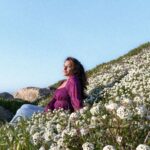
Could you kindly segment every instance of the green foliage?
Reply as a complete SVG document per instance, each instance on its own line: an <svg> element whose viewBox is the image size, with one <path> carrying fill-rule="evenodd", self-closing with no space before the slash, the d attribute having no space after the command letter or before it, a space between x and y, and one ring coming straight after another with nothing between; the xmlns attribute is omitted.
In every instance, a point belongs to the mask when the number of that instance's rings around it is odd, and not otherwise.
<svg viewBox="0 0 150 150"><path fill-rule="evenodd" d="M2 98L0 98L0 106L1 106L9 110L13 113L15 114L18 109L24 104L32 104L30 102L24 101L19 99L9 100Z"/></svg>
<svg viewBox="0 0 150 150"><path fill-rule="evenodd" d="M17 125L15 129L13 126L12 126L8 124L7 123L2 126L1 125L0 132L1 138L4 140L0 140L0 148L1 150L5 150L11 148L11 150L37 150L37 147L32 144L30 140L30 138L31 138L29 133L25 130L26 126L26 122L23 120L19 122L21 123ZM9 132L6 131L8 130Z"/></svg>

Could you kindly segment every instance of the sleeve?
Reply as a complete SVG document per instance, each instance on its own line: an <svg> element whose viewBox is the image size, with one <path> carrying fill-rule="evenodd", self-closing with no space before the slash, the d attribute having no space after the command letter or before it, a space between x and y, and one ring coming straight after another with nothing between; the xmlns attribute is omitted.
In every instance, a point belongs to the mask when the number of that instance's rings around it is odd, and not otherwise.
<svg viewBox="0 0 150 150"><path fill-rule="evenodd" d="M72 106L74 110L75 111L83 107L81 95L81 85L80 85L78 80L74 78L72 80L71 78L68 89L68 93L70 97Z"/></svg>
<svg viewBox="0 0 150 150"><path fill-rule="evenodd" d="M49 109L54 110L54 104L56 100L54 96L52 99L44 109L44 112L47 112L48 110Z"/></svg>

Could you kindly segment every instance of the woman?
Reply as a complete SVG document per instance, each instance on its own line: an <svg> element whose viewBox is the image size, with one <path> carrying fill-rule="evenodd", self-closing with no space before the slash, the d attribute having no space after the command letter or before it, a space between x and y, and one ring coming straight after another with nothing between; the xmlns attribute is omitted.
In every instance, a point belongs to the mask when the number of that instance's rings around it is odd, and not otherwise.
<svg viewBox="0 0 150 150"><path fill-rule="evenodd" d="M52 99L45 108L38 106L27 104L22 105L20 109L18 109L16 114L13 118L10 123L14 123L14 122L19 120L20 118L21 117L26 118L30 118L34 112L46 112L50 109L51 110L62 108L65 110L70 110L70 112L72 112L78 110L83 107L83 99L86 98L86 95L84 91L85 91L87 83L87 80L84 68L82 64L76 59L72 57L67 57L64 63L64 67L63 72L67 79L63 81L62 82L58 88L56 90Z"/></svg>

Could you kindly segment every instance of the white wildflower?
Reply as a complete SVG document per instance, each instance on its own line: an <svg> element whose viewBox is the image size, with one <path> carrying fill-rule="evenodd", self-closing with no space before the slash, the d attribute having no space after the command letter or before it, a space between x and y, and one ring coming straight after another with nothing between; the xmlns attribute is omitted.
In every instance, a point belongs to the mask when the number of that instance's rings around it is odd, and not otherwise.
<svg viewBox="0 0 150 150"><path fill-rule="evenodd" d="M54 136L53 137L53 141L56 142L62 137L60 136L62 135L58 134Z"/></svg>
<svg viewBox="0 0 150 150"><path fill-rule="evenodd" d="M141 144L137 146L136 150L150 150L150 147L149 146L144 144Z"/></svg>
<svg viewBox="0 0 150 150"><path fill-rule="evenodd" d="M94 150L94 145L91 143L87 142L82 145L83 150Z"/></svg>
<svg viewBox="0 0 150 150"><path fill-rule="evenodd" d="M36 145L40 142L41 138L41 136L39 132L37 132L32 136L33 144Z"/></svg>
<svg viewBox="0 0 150 150"><path fill-rule="evenodd" d="M110 102L112 103L106 104L105 103L105 107L108 111L112 111L117 109L118 108L118 104L116 103Z"/></svg>
<svg viewBox="0 0 150 150"><path fill-rule="evenodd" d="M117 142L120 143L122 142L122 136L117 136L116 139Z"/></svg>
<svg viewBox="0 0 150 150"><path fill-rule="evenodd" d="M39 131L39 127L38 129L37 125L32 125L29 132L30 132L30 135L34 134L34 133Z"/></svg>
<svg viewBox="0 0 150 150"><path fill-rule="evenodd" d="M80 114L84 114L88 109L88 107L84 107L78 111L80 111Z"/></svg>
<svg viewBox="0 0 150 150"><path fill-rule="evenodd" d="M139 115L142 117L144 117L145 113L146 115L147 109L144 107L146 106L141 105L143 106L140 106L136 107L137 113Z"/></svg>
<svg viewBox="0 0 150 150"><path fill-rule="evenodd" d="M72 137L77 136L77 130L75 129L71 129L69 133L70 136Z"/></svg>
<svg viewBox="0 0 150 150"><path fill-rule="evenodd" d="M120 106L117 110L117 116L121 117L119 118L122 119L130 119L132 115L130 110L127 108L123 106Z"/></svg>
<svg viewBox="0 0 150 150"><path fill-rule="evenodd" d="M46 141L50 141L52 133L48 132L45 132L43 135L44 140ZM47 131L47 130L46 129L46 131Z"/></svg>
<svg viewBox="0 0 150 150"><path fill-rule="evenodd" d="M143 101L143 99L141 97L137 96L136 97L135 96L133 100L138 103L142 103Z"/></svg>
<svg viewBox="0 0 150 150"><path fill-rule="evenodd" d="M97 106L93 106L90 110L90 111L92 115L96 115L99 114L100 110L100 106L98 104Z"/></svg>
<svg viewBox="0 0 150 150"><path fill-rule="evenodd" d="M56 128L59 134L63 129L63 126L59 124L58 125L57 123Z"/></svg>
<svg viewBox="0 0 150 150"><path fill-rule="evenodd" d="M59 148L56 144L52 143L52 145L51 145L49 150L59 150Z"/></svg>
<svg viewBox="0 0 150 150"><path fill-rule="evenodd" d="M80 131L81 135L85 135L89 133L89 128L81 128Z"/></svg>
<svg viewBox="0 0 150 150"><path fill-rule="evenodd" d="M123 98L121 101L122 104L127 104L128 105L132 104L132 100L131 100L128 98Z"/></svg>
<svg viewBox="0 0 150 150"><path fill-rule="evenodd" d="M65 139L61 138L57 141L57 145L60 147L64 147L65 145L64 140Z"/></svg>
<svg viewBox="0 0 150 150"><path fill-rule="evenodd" d="M97 125L98 119L96 116L92 116L91 119L90 124L93 125Z"/></svg>
<svg viewBox="0 0 150 150"><path fill-rule="evenodd" d="M45 150L45 148L46 147L42 146L38 149L41 150Z"/></svg>
<svg viewBox="0 0 150 150"><path fill-rule="evenodd" d="M71 113L71 114L69 118L69 120L73 121L78 119L80 115L79 112L75 112Z"/></svg>
<svg viewBox="0 0 150 150"><path fill-rule="evenodd" d="M103 115L102 118L105 119L106 119L107 115Z"/></svg>
<svg viewBox="0 0 150 150"><path fill-rule="evenodd" d="M117 150L113 147L115 146L109 145L106 146L102 149L105 150Z"/></svg>

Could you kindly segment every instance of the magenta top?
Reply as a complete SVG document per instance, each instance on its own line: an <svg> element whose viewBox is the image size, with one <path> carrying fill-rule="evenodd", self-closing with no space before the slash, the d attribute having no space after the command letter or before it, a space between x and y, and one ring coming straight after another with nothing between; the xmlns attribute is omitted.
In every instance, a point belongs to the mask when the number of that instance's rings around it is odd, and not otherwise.
<svg viewBox="0 0 150 150"><path fill-rule="evenodd" d="M47 112L49 108L50 109L52 110L62 108L65 110L69 110L68 109L72 112L79 109L83 107L83 103L81 93L81 85L79 80L77 76L73 75L74 76L70 76L65 86L65 87L57 89L56 90L54 93L54 95L52 99L45 108L45 110L43 111Z"/></svg>

